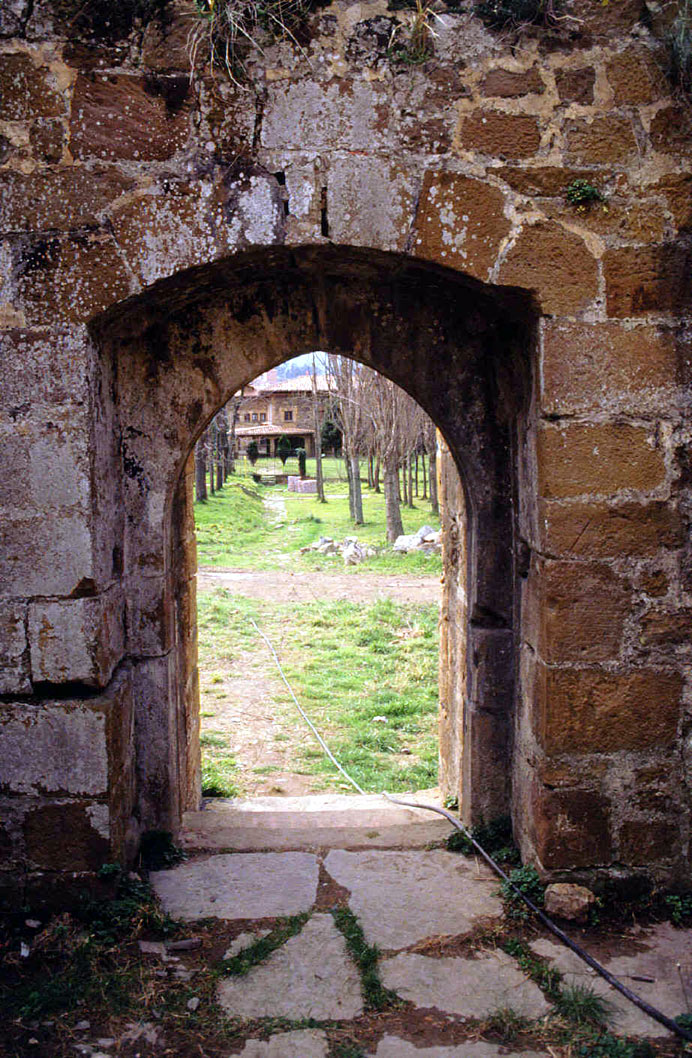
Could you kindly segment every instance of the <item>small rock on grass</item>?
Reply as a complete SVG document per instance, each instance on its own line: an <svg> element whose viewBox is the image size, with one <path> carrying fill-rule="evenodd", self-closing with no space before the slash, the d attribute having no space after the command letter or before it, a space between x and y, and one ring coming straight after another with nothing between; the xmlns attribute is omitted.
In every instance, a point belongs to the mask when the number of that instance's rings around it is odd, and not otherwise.
<svg viewBox="0 0 692 1058"><path fill-rule="evenodd" d="M187 951L191 951L199 949L202 945L202 941L200 937L191 937L178 940L173 940L165 942L166 950L170 952Z"/></svg>

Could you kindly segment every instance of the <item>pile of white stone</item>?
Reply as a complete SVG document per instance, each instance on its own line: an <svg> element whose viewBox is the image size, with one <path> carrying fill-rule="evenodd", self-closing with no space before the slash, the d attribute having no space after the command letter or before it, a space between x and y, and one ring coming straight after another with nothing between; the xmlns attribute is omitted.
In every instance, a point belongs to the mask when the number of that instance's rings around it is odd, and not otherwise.
<svg viewBox="0 0 692 1058"><path fill-rule="evenodd" d="M287 488L289 492L304 494L317 494L317 483L316 479L302 478L298 476L289 475L287 479Z"/></svg>
<svg viewBox="0 0 692 1058"><path fill-rule="evenodd" d="M314 551L322 554L335 555L342 555L345 565L357 565L366 558L372 557L377 554L377 549L365 545L358 541L357 537L348 537L338 543L332 538L322 536L311 545L301 548L301 553Z"/></svg>
<svg viewBox="0 0 692 1058"><path fill-rule="evenodd" d="M441 551L441 533L427 525L423 525L415 534L399 536L393 544L393 550L396 552L405 553L413 551L421 551L427 554Z"/></svg>

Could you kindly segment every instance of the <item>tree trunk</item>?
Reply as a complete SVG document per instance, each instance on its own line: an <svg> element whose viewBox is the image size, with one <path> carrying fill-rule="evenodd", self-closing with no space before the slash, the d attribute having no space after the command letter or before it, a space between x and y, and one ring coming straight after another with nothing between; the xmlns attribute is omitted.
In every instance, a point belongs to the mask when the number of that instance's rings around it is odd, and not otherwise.
<svg viewBox="0 0 692 1058"><path fill-rule="evenodd" d="M418 452L416 452L415 457L415 496L417 500L419 497L419 459Z"/></svg>
<svg viewBox="0 0 692 1058"><path fill-rule="evenodd" d="M380 481L380 477L381 465L379 459L377 459L374 472L374 489L376 493L381 493Z"/></svg>
<svg viewBox="0 0 692 1058"><path fill-rule="evenodd" d="M236 426L238 421L240 405L244 394L244 388L241 389L239 397L235 398L232 406L229 441L229 451L230 455L229 464L229 470L232 475L235 471Z"/></svg>
<svg viewBox="0 0 692 1058"><path fill-rule="evenodd" d="M425 451L421 455L422 479L422 499L427 499L427 475L426 466Z"/></svg>
<svg viewBox="0 0 692 1058"><path fill-rule="evenodd" d="M400 507L398 482L399 478L397 466L393 465L385 465L384 472L384 487L387 540L392 543L403 534L403 526Z"/></svg>
<svg viewBox="0 0 692 1058"><path fill-rule="evenodd" d="M408 499L406 483L406 463L404 462L401 467L400 479L398 474L398 480L400 480L399 498L399 502L408 505Z"/></svg>
<svg viewBox="0 0 692 1058"><path fill-rule="evenodd" d="M374 470L373 459L372 455L369 455L367 463L368 487L372 489L374 486Z"/></svg>
<svg viewBox="0 0 692 1058"><path fill-rule="evenodd" d="M408 480L408 506L412 509L414 508L413 495L413 458L410 453L407 460Z"/></svg>
<svg viewBox="0 0 692 1058"><path fill-rule="evenodd" d="M437 484L437 458L436 447L429 453L429 476L430 496L431 508L434 513L439 514L439 508Z"/></svg>
<svg viewBox="0 0 692 1058"><path fill-rule="evenodd" d="M215 494L215 488L214 443L214 428L212 423L205 434L205 441L208 455L209 473L209 491L212 496Z"/></svg>
<svg viewBox="0 0 692 1058"><path fill-rule="evenodd" d="M198 502L203 502L207 500L206 471L206 453L205 448L204 435L197 442L195 449L195 497Z"/></svg>
<svg viewBox="0 0 692 1058"><path fill-rule="evenodd" d="M322 445L321 432L322 426L316 382L316 371L315 358L313 353L312 394L313 421L316 470L316 487L318 500L322 503L326 503L326 499L324 489L322 459Z"/></svg>
<svg viewBox="0 0 692 1058"><path fill-rule="evenodd" d="M351 458L351 476L353 495L353 520L355 525L361 525L364 523L362 502L362 497L360 473L359 461L357 455Z"/></svg>
<svg viewBox="0 0 692 1058"><path fill-rule="evenodd" d="M350 455L346 454L344 458L348 487L349 513L349 517L353 522L355 519L354 496L354 489L352 477L352 468Z"/></svg>

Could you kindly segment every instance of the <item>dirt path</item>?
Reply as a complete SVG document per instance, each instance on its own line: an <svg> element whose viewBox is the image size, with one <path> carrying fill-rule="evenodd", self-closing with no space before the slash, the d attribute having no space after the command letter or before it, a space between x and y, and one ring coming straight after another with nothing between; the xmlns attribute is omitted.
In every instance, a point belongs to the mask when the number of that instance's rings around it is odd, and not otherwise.
<svg viewBox="0 0 692 1058"><path fill-rule="evenodd" d="M357 603L372 602L380 598L390 598L397 602L413 604L431 604L439 601L441 588L439 578L435 575L352 574L333 572L247 571L232 569L214 569L200 568L198 575L198 590L203 591L218 587L226 588L236 594L279 603L342 599Z"/></svg>
<svg viewBox="0 0 692 1058"><path fill-rule="evenodd" d="M287 702L285 688L264 643L258 638L256 646L229 660L220 658L200 670L202 731L226 737L239 766L243 796L285 795L294 796L318 792L324 788L324 778L298 772L298 748L309 737L293 706ZM233 593L279 604L344 599L357 603L369 603L386 596L400 603L435 604L441 595L438 576L352 574L324 572L252 571L201 568L198 575L198 589L202 592L221 586Z"/></svg>

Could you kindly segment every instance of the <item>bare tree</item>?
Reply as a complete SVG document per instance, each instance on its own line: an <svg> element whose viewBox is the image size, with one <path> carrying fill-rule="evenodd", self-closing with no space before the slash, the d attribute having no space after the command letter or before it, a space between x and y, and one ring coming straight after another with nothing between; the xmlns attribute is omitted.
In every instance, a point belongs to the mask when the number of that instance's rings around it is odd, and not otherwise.
<svg viewBox="0 0 692 1058"><path fill-rule="evenodd" d="M362 402L362 377L366 369L351 359L328 354L327 359L327 376L335 397L333 408L334 418L342 433L342 449L345 462L348 482L350 515L355 525L364 524L359 459L364 423L367 419Z"/></svg>
<svg viewBox="0 0 692 1058"><path fill-rule="evenodd" d="M203 502L207 500L207 492L206 475L207 471L206 456L206 445L205 433L198 440L195 446L195 497L198 502Z"/></svg>
<svg viewBox="0 0 692 1058"><path fill-rule="evenodd" d="M317 376L315 355L313 351L312 360L312 401L314 436L316 468L316 486L318 499L322 503L326 503L323 479L322 454L322 445L321 436L324 417L324 402L320 400L317 387Z"/></svg>

